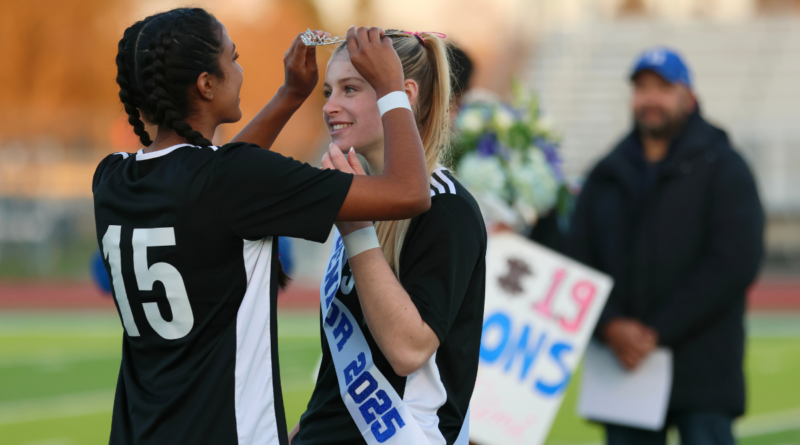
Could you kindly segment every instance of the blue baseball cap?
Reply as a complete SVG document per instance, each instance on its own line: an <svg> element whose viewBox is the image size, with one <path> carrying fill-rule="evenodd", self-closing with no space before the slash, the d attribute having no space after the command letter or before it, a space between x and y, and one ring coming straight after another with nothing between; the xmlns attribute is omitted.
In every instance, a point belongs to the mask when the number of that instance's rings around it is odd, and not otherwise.
<svg viewBox="0 0 800 445"><path fill-rule="evenodd" d="M648 49L639 56L630 75L631 80L640 72L645 70L649 70L654 72L671 84L681 83L692 89L691 76L688 67L677 52L668 48L661 47Z"/></svg>

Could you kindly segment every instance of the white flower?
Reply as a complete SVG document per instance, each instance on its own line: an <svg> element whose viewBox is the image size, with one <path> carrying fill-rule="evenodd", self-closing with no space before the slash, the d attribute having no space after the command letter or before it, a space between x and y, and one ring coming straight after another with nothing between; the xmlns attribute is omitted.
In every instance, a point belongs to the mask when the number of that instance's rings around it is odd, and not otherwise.
<svg viewBox="0 0 800 445"><path fill-rule="evenodd" d="M520 199L516 199L513 207L516 212L519 216L520 221L523 227L529 228L535 224L538 218L538 215L535 208L525 203Z"/></svg>
<svg viewBox="0 0 800 445"><path fill-rule="evenodd" d="M482 157L475 153L467 153L460 161L457 170L459 179L465 187L474 193L481 193L485 192L496 196L502 200L505 196L505 174L502 166L497 158L493 156L486 157Z"/></svg>
<svg viewBox="0 0 800 445"><path fill-rule="evenodd" d="M554 129L554 123L552 119L548 116L540 116L540 118L536 121L535 126L535 132L539 134L550 134Z"/></svg>
<svg viewBox="0 0 800 445"><path fill-rule="evenodd" d="M479 134L484 128L483 116L479 109L469 108L461 113L458 118L458 127L463 131L472 134Z"/></svg>
<svg viewBox="0 0 800 445"><path fill-rule="evenodd" d="M553 208L556 202L558 189L558 184L550 167L543 153L539 150L533 150L530 154L530 160L519 163L512 163L510 167L510 181L520 201L534 208L539 215L543 215Z"/></svg>
<svg viewBox="0 0 800 445"><path fill-rule="evenodd" d="M493 121L496 128L500 132L507 132L513 126L515 122L515 118L514 114L502 106L495 107L494 117Z"/></svg>
<svg viewBox="0 0 800 445"><path fill-rule="evenodd" d="M491 193L479 192L472 194L480 208L481 213L487 226L490 226L497 223L501 223L505 225L516 229L519 231L524 228L524 224L517 212L505 201Z"/></svg>

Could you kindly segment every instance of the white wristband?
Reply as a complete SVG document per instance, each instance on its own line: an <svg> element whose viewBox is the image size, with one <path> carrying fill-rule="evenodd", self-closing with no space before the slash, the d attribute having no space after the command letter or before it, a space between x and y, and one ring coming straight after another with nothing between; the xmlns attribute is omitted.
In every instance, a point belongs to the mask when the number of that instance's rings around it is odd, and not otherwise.
<svg viewBox="0 0 800 445"><path fill-rule="evenodd" d="M382 117L387 112L396 108L405 108L411 111L410 101L409 103L408 97L404 91L395 91L384 96L377 101L378 107Z"/></svg>
<svg viewBox="0 0 800 445"><path fill-rule="evenodd" d="M375 248L380 248L380 244L374 227L370 226L351 233L342 238L343 242L348 258L351 258L367 250Z"/></svg>

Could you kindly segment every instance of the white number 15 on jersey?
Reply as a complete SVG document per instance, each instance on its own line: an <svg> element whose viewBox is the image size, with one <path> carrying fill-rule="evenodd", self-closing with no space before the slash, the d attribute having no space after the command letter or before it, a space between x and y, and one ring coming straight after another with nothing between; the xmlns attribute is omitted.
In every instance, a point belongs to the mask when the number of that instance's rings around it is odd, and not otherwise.
<svg viewBox="0 0 800 445"><path fill-rule="evenodd" d="M193 327L194 319L183 279L177 269L168 263L160 262L148 267L147 254L147 247L175 246L174 228L134 229L132 239L134 270L139 290L144 291L151 291L156 280L162 282L173 316L172 322L163 319L156 303L152 302L143 303L144 312L151 327L162 337L169 340L179 339L187 335ZM121 226L110 225L102 240L104 255L110 265L112 282L124 327L129 336L141 336L133 317L123 281L120 248Z"/></svg>

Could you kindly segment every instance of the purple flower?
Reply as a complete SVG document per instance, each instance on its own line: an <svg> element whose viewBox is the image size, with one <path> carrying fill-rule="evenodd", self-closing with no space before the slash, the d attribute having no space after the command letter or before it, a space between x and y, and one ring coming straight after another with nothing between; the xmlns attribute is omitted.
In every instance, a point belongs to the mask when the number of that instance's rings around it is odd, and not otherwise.
<svg viewBox="0 0 800 445"><path fill-rule="evenodd" d="M494 133L485 133L478 139L477 144L476 150L479 155L483 157L491 156L497 154L499 147L498 136Z"/></svg>
<svg viewBox="0 0 800 445"><path fill-rule="evenodd" d="M543 138L534 138L534 145L540 149L543 153L554 174L556 180L560 183L564 181L564 176L561 165L564 163L558 153L558 144L550 142Z"/></svg>

